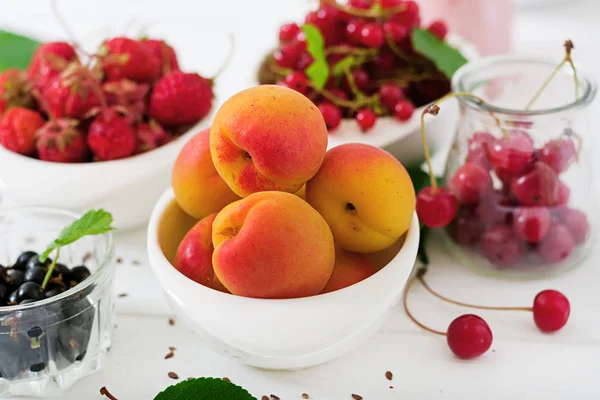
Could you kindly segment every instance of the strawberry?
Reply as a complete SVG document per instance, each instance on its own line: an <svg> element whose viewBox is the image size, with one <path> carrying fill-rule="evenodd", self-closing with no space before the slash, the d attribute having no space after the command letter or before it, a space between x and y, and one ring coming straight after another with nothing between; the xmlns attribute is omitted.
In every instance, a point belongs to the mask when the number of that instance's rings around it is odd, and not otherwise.
<svg viewBox="0 0 600 400"><path fill-rule="evenodd" d="M85 136L78 128L79 121L72 119L60 118L62 119L52 120L43 125L37 132L37 142L36 146L40 160L65 163L75 163L87 161L89 154L89 150Z"/></svg>
<svg viewBox="0 0 600 400"><path fill-rule="evenodd" d="M8 69L0 74L0 115L7 109L14 106L20 106L28 108L34 106L34 100L30 92L31 86L28 80L25 72L17 69Z"/></svg>
<svg viewBox="0 0 600 400"><path fill-rule="evenodd" d="M144 48L145 48L157 59L160 66L160 77L161 77L172 71L180 70L177 57L174 49L163 40L142 38L140 42Z"/></svg>
<svg viewBox="0 0 600 400"><path fill-rule="evenodd" d="M160 71L160 64L158 59L138 41L123 37L118 37L107 41L101 46L99 53L101 58L104 71L109 80L129 79L138 82L151 82L158 78Z"/></svg>
<svg viewBox="0 0 600 400"><path fill-rule="evenodd" d="M103 84L102 89L108 106L121 106L127 110L127 115L131 124L138 123L142 121L146 108L146 98L150 87L146 84L139 84L127 79L123 79L116 81L108 82Z"/></svg>
<svg viewBox="0 0 600 400"><path fill-rule="evenodd" d="M99 88L100 82L96 80L96 77L80 66L76 65L71 65L64 71L53 79L44 92L43 96L51 114L55 118L69 117L78 119L83 117L93 108L99 106L101 101L95 89Z"/></svg>
<svg viewBox="0 0 600 400"><path fill-rule="evenodd" d="M167 143L170 139L169 133L162 128L156 121L150 119L149 123L141 123L136 128L137 144L136 153L141 153L149 151L159 147Z"/></svg>
<svg viewBox="0 0 600 400"><path fill-rule="evenodd" d="M155 84L150 97L149 112L150 117L157 120L161 125L170 127L194 124L207 115L212 106L213 93L210 81L194 73L186 73L179 71L173 71L162 78Z"/></svg>
<svg viewBox="0 0 600 400"><path fill-rule="evenodd" d="M34 83L35 87L42 93L51 80L66 68L69 63L74 63L78 64L79 62L76 52L73 46L65 42L49 42L39 46L32 58L27 72L29 80Z"/></svg>
<svg viewBox="0 0 600 400"><path fill-rule="evenodd" d="M35 152L35 133L45 122L41 114L37 112L21 107L12 107L4 113L0 122L0 143L8 150L24 155L33 155Z"/></svg>
<svg viewBox="0 0 600 400"><path fill-rule="evenodd" d="M101 160L105 161L123 158L133 155L136 149L136 135L129 123L126 116L122 115L116 108L113 107L102 110L89 126L88 135L88 144L97 160Z"/></svg>

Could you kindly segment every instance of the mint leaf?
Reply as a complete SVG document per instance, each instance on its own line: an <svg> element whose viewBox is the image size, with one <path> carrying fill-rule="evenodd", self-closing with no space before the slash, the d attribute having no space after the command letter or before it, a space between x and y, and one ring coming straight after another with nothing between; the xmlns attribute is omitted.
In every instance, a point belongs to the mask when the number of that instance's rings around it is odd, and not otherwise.
<svg viewBox="0 0 600 400"><path fill-rule="evenodd" d="M45 261L50 253L55 249L65 246L72 243L84 236L102 234L115 229L115 228L111 226L113 219L112 215L102 209L90 210L80 218L62 230L59 235L58 238L48 245L47 249L41 254L39 258L41 262Z"/></svg>
<svg viewBox="0 0 600 400"><path fill-rule="evenodd" d="M329 66L325 54L325 46L324 39L320 31L316 26L310 24L306 24L301 26L306 38L307 46L307 50L313 58L313 62L306 70L306 75L318 89L323 89L329 77Z"/></svg>
<svg viewBox="0 0 600 400"><path fill-rule="evenodd" d="M169 387L157 395L153 400L257 400L251 395L244 389L230 382L217 378L206 378L197 378L184 381Z"/></svg>
<svg viewBox="0 0 600 400"><path fill-rule="evenodd" d="M339 77L344 75L346 70L350 70L355 64L355 58L352 56L346 56L335 64L333 67L333 74L335 77Z"/></svg>
<svg viewBox="0 0 600 400"><path fill-rule="evenodd" d="M35 51L40 44L39 42L33 39L20 35L6 31L0 29L0 72L10 68L26 69Z"/></svg>
<svg viewBox="0 0 600 400"><path fill-rule="evenodd" d="M446 42L439 39L426 30L420 29L415 29L412 33L412 42L415 50L429 59L435 64L437 68L449 78L462 66L469 61L456 49L451 46Z"/></svg>

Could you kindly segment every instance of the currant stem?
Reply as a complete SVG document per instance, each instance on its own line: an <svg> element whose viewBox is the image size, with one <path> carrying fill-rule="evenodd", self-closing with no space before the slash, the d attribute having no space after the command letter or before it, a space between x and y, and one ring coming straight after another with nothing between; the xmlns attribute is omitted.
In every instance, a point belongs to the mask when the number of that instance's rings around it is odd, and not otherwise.
<svg viewBox="0 0 600 400"><path fill-rule="evenodd" d="M465 303L453 300L446 297L433 290L426 282L423 275L417 274L416 279L419 280L426 290L439 299L455 305L470 308L487 310L508 311L532 311L532 307L502 307L482 306Z"/></svg>
<svg viewBox="0 0 600 400"><path fill-rule="evenodd" d="M41 284L42 289L45 289L48 283L51 278L53 271L58 261L60 254L60 247L57 247L55 257L52 262L48 269L48 270L44 278L42 285Z"/></svg>
<svg viewBox="0 0 600 400"><path fill-rule="evenodd" d="M411 288L414 284L419 278L419 274L416 276L412 277L405 288L403 295L403 307L405 312L410 319L414 323L418 326L427 331L439 335L446 336L446 332L439 331L426 326L415 318L410 311L408 307L407 301L409 292Z"/></svg>
<svg viewBox="0 0 600 400"><path fill-rule="evenodd" d="M374 18L381 17L398 13L404 11L407 7L404 5L397 6L382 10L377 10L372 8L367 10L346 6L340 4L335 0L323 0L323 2L332 6L350 15L360 17Z"/></svg>

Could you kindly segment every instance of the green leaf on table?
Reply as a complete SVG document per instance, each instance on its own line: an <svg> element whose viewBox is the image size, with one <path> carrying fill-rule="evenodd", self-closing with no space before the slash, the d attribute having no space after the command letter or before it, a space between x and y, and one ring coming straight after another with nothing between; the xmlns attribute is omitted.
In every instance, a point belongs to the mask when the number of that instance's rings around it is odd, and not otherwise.
<svg viewBox="0 0 600 400"><path fill-rule="evenodd" d="M58 238L48 245L47 249L41 254L40 259L41 263L45 261L50 253L55 249L65 246L74 242L85 236L101 234L108 232L115 229L112 225L113 219L111 214L102 209L90 210L80 218L62 230L59 235Z"/></svg>
<svg viewBox="0 0 600 400"><path fill-rule="evenodd" d="M307 76L318 89L322 89L329 78L329 65L328 65L325 53L325 44L324 39L319 29L315 26L311 24L306 24L301 26L306 38L307 46L307 50L313 58L312 64L307 68L306 73Z"/></svg>
<svg viewBox="0 0 600 400"><path fill-rule="evenodd" d="M39 42L31 38L10 32L6 31L0 29L0 72L10 68L26 69L35 51L40 44Z"/></svg>
<svg viewBox="0 0 600 400"><path fill-rule="evenodd" d="M428 31L421 29L415 29L412 33L412 40L413 46L416 51L432 61L441 72L445 74L450 79L456 71L468 61L457 49L451 46L446 42L439 39Z"/></svg>
<svg viewBox="0 0 600 400"><path fill-rule="evenodd" d="M346 71L352 69L350 68L354 67L356 62L355 57L351 56L346 56L336 63L333 67L332 72L335 77L339 77L344 76Z"/></svg>
<svg viewBox="0 0 600 400"><path fill-rule="evenodd" d="M244 389L232 383L222 379L216 378L204 378L198 378L190 379L169 387L157 395L153 400L257 400Z"/></svg>

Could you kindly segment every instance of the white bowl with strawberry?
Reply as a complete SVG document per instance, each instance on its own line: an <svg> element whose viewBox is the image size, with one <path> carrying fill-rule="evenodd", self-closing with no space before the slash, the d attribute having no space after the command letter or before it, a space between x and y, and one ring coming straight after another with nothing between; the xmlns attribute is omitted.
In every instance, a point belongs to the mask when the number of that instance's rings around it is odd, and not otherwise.
<svg viewBox="0 0 600 400"><path fill-rule="evenodd" d="M116 37L103 42L96 54L87 54L64 42L51 42L41 45L33 56L27 71L7 70L0 75L0 177L11 200L21 205L39 205L82 210L97 207L112 209L118 228L132 228L146 222L156 199L169 184L173 160L189 136L197 130L209 126L213 98L212 81L197 74L180 71L174 49L162 40Z"/></svg>

